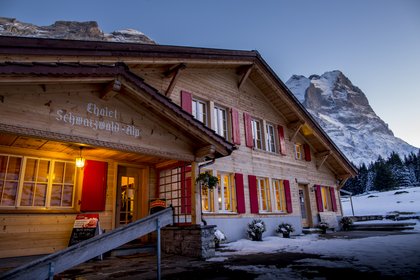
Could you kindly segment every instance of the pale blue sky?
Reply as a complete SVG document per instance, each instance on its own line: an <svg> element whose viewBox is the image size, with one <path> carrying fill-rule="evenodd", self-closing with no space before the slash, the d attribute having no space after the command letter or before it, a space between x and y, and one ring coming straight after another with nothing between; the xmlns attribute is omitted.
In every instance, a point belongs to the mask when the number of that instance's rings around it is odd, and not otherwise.
<svg viewBox="0 0 420 280"><path fill-rule="evenodd" d="M342 71L353 83L364 91L376 113L387 123L396 135L416 147L420 147L420 46L420 0L273 0L269 1L231 0L213 0L209 1L191 0L160 0L114 1L75 0L67 1L45 0L0 0L0 16L17 18L18 20L39 25L51 25L55 20L97 21L104 32L111 32L118 29L131 28L141 31L160 44L233 49L258 50L269 64L285 83L293 73L307 76L337 69Z"/></svg>

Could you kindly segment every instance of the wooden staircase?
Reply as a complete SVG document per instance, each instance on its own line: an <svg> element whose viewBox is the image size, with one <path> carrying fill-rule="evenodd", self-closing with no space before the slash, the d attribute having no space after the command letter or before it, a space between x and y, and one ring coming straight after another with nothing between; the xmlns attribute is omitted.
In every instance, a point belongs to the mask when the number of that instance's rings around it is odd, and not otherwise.
<svg viewBox="0 0 420 280"><path fill-rule="evenodd" d="M101 255L120 246L147 234L156 231L157 233L157 247L156 251L157 255L157 279L160 279L160 228L173 224L173 208L166 209L129 224L106 233L78 243L65 249L41 258L24 265L15 268L0 275L0 279L53 279L55 275L77 265L85 262L93 258Z"/></svg>

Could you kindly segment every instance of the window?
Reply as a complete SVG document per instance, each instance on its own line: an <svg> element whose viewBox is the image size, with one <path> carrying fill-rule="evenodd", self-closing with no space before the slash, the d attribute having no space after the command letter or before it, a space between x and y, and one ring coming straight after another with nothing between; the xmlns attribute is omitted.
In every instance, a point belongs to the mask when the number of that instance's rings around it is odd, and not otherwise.
<svg viewBox="0 0 420 280"><path fill-rule="evenodd" d="M332 211L331 199L330 192L328 187L322 186L321 189L322 203L324 211Z"/></svg>
<svg viewBox="0 0 420 280"><path fill-rule="evenodd" d="M200 100L194 99L192 101L192 114L194 117L196 119L203 123L205 125L207 125L207 106L206 102Z"/></svg>
<svg viewBox="0 0 420 280"><path fill-rule="evenodd" d="M267 151L275 153L276 152L275 131L274 126L271 124L266 123L266 149Z"/></svg>
<svg viewBox="0 0 420 280"><path fill-rule="evenodd" d="M214 190L206 188L202 188L202 208L203 212L214 212Z"/></svg>
<svg viewBox="0 0 420 280"><path fill-rule="evenodd" d="M219 211L224 212L233 212L236 208L234 204L235 202L235 191L233 181L233 177L231 174L225 173L221 173L217 175L219 180L218 189L218 197Z"/></svg>
<svg viewBox="0 0 420 280"><path fill-rule="evenodd" d="M259 211L262 212L270 212L271 210L271 204L270 189L267 178L263 178L257 177L257 182L259 207Z"/></svg>
<svg viewBox="0 0 420 280"><path fill-rule="evenodd" d="M258 149L263 149L262 133L261 128L261 121L254 119L252 119L251 122L252 128L253 146Z"/></svg>
<svg viewBox="0 0 420 280"><path fill-rule="evenodd" d="M159 197L166 200L167 205L171 205L174 209L174 220L176 224L190 223L191 221L191 167L189 166L180 165L175 167L159 170Z"/></svg>
<svg viewBox="0 0 420 280"><path fill-rule="evenodd" d="M228 212L236 212L236 191L234 183L234 178L233 174L221 172L218 172L217 178L220 180L216 189L201 189L202 199L202 208L203 212L225 213Z"/></svg>
<svg viewBox="0 0 420 280"><path fill-rule="evenodd" d="M75 164L71 162L48 159L44 159L29 157L23 157L8 155L0 155L0 206L31 207L52 207L56 208L73 207L75 187Z"/></svg>
<svg viewBox="0 0 420 280"><path fill-rule="evenodd" d="M303 159L303 149L302 144L297 143L294 145L295 149L295 158L301 160Z"/></svg>
<svg viewBox="0 0 420 280"><path fill-rule="evenodd" d="M286 211L286 206L287 208L286 202L284 186L284 182L283 180L273 179L272 182L272 187L274 192L275 198L275 211L287 212Z"/></svg>
<svg viewBox="0 0 420 280"><path fill-rule="evenodd" d="M214 109L214 115L213 113L214 121L214 129L216 133L226 139L227 139L228 135L227 120L227 114L226 109L219 107L220 106L215 106Z"/></svg>

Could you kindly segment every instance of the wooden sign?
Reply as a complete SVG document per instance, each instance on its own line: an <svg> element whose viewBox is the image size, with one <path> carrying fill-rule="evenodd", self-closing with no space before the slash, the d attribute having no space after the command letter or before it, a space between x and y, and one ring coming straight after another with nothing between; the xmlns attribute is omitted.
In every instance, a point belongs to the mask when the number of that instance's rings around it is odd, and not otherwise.
<svg viewBox="0 0 420 280"><path fill-rule="evenodd" d="M76 217L70 239L69 246L71 246L80 242L88 239L93 237L98 234L100 230L99 223L99 214L80 214L76 216Z"/></svg>
<svg viewBox="0 0 420 280"><path fill-rule="evenodd" d="M149 210L150 214L152 214L165 209L166 207L166 199L154 198L155 199L150 199L149 204Z"/></svg>

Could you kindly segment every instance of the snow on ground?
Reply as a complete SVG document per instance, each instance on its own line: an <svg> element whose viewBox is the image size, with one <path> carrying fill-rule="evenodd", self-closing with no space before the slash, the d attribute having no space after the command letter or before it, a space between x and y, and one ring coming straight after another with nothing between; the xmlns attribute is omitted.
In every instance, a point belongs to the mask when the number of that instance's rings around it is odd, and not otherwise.
<svg viewBox="0 0 420 280"><path fill-rule="evenodd" d="M369 237L357 239L321 239L315 234L295 237L289 239L275 236L267 237L261 242L257 242L243 239L238 241L227 244L223 247L230 252L219 252L218 257L225 257L235 255L245 255L259 253L268 253L283 252L304 253L321 255L324 258L339 258L343 261L330 261L322 259L305 259L302 265L310 266L337 267L351 267L363 271L368 271L372 269L380 271L385 275L392 275L401 274L402 272L411 273L420 266L420 233L407 234Z"/></svg>
<svg viewBox="0 0 420 280"><path fill-rule="evenodd" d="M411 212L420 216L420 187L411 187L402 189L384 192L371 192L367 194L352 196L353 207L354 211L354 216L369 215L385 215L388 213L397 211L400 212ZM350 199L346 197L342 197L342 201L343 211L345 216L352 216L352 213ZM408 193L394 194L397 192L406 192Z"/></svg>
<svg viewBox="0 0 420 280"><path fill-rule="evenodd" d="M265 237L261 243L244 239L222 245L223 251L217 252L217 256L209 260L223 263L226 259L235 255L246 255L288 252L321 255L320 259L310 258L302 259L294 263L292 266L338 268L351 268L360 271L378 271L387 276L412 277L418 273L420 265L420 220L412 219L404 222L417 222L415 230L406 230L398 234L374 236L363 238L352 238L338 237L331 239L325 239L322 235L314 234L295 236L291 238L283 238L275 236ZM399 190L409 192L395 195L395 191L375 193L353 197L353 202L356 215L374 214L381 215L396 211L420 214L420 187ZM255 279L302 279L302 275L291 266L280 268L273 266L253 265L255 266L229 266L230 269L246 271L260 275ZM350 202L343 198L343 204L345 215L351 215ZM368 198L369 195L376 196ZM382 222L393 222L387 220Z"/></svg>

